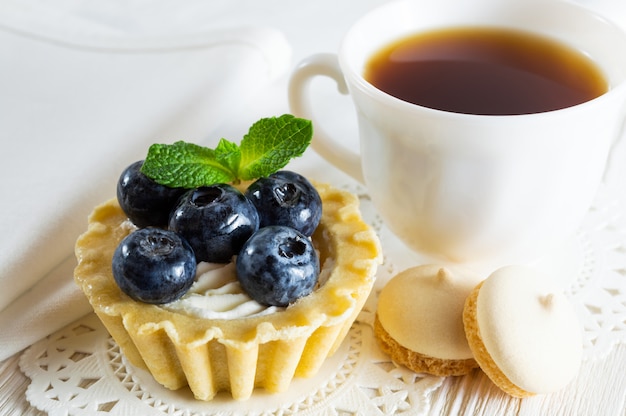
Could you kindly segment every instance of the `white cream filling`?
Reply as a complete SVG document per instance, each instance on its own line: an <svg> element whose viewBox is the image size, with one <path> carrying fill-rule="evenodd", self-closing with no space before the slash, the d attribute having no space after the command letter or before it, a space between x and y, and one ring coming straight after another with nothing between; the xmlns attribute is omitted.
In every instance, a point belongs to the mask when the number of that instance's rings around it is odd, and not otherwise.
<svg viewBox="0 0 626 416"><path fill-rule="evenodd" d="M160 306L171 311L185 314L189 316L207 319L234 319L271 314L286 309L281 307L263 305L252 299L242 288L237 278L235 263L221 264L202 262L197 265L196 279L189 291L181 298L173 302ZM331 259L327 259L324 263L318 282L318 286L326 282L335 262Z"/></svg>
<svg viewBox="0 0 626 416"><path fill-rule="evenodd" d="M197 265L196 280L188 292L178 300L161 306L169 310L200 318L211 319L234 319L273 313L285 308L265 306L252 299L242 289L237 278L235 263L219 264L202 262Z"/></svg>

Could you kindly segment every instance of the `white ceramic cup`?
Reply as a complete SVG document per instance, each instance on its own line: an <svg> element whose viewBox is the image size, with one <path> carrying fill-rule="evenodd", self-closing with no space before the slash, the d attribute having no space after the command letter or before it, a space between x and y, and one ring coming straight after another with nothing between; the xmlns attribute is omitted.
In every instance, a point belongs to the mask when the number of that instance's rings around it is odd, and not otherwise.
<svg viewBox="0 0 626 416"><path fill-rule="evenodd" d="M626 35L621 29L586 9L572 3L558 0L504 1L500 0L414 0L387 3L365 15L353 25L344 38L338 55L320 54L305 59L293 72L289 86L290 109L296 116L313 119L315 131L312 147L327 160L365 184L386 225L411 249L453 262L515 262L528 261L571 238L591 204L603 176L612 145L621 132L626 100ZM603 71L610 90L600 97L579 105L559 110L528 115L494 116L460 114L426 108L397 99L374 87L363 78L364 64L380 48L399 38L424 30L470 25L516 28L549 36L588 54ZM309 88L310 80L319 74L333 78L343 93L349 92L356 109L359 130L360 154L342 145L341 140L326 134L314 116Z"/></svg>

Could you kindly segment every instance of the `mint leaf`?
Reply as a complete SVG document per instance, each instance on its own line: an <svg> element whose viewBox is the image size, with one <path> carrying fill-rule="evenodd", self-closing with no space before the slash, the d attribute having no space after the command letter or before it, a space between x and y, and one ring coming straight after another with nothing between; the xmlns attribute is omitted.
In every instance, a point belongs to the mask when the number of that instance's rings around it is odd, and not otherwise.
<svg viewBox="0 0 626 416"><path fill-rule="evenodd" d="M162 185L173 187L193 188L211 185L217 183L227 183L236 179L236 175L232 170L220 163L214 150L194 144L178 141L171 145L161 144L155 144L150 147L146 158L141 169L144 174ZM222 149L220 159L229 160L229 156L225 156Z"/></svg>
<svg viewBox="0 0 626 416"><path fill-rule="evenodd" d="M261 119L252 125L248 133L240 143L241 159L238 174L239 179L248 180L267 176L284 167L292 158L301 156L311 142L313 130L311 121L294 117L295 116L287 114L279 117Z"/></svg>
<svg viewBox="0 0 626 416"><path fill-rule="evenodd" d="M239 145L223 138L214 150L191 143L180 141L170 144L155 144L151 146L141 169L144 174L158 183L171 187L195 188L220 183L233 183L267 176L284 167L292 158L301 156L311 142L313 130L311 121L297 118L292 115L287 114L279 117L261 119L252 126Z"/></svg>
<svg viewBox="0 0 626 416"><path fill-rule="evenodd" d="M241 157L241 153L238 145L223 138L222 138L219 143L215 150L215 156L217 161L222 165L226 167L235 174L237 173L240 163Z"/></svg>

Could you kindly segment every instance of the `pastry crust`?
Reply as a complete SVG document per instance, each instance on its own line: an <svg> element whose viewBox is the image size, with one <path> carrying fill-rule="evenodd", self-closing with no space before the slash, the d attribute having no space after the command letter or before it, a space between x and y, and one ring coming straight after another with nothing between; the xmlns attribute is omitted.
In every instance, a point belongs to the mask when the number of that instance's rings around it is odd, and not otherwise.
<svg viewBox="0 0 626 416"><path fill-rule="evenodd" d="M149 370L159 383L170 389L177 389L188 385L197 399L210 401L218 391L230 391L235 399L246 400L257 386L272 392L285 391L294 376L310 377L317 372L324 360L338 348L363 305L373 286L377 266L381 261L381 249L376 233L361 219L356 196L327 185L315 184L323 202L322 221L312 238L322 259L333 258L334 266L327 281L310 295L299 300L284 311L268 315L227 320L214 320L197 318L169 311L158 306L134 301L123 293L114 282L111 270L112 252L132 228L123 225L128 222L116 200L111 200L95 208L89 219L88 230L77 240L75 280L85 293L96 313L132 364Z"/></svg>

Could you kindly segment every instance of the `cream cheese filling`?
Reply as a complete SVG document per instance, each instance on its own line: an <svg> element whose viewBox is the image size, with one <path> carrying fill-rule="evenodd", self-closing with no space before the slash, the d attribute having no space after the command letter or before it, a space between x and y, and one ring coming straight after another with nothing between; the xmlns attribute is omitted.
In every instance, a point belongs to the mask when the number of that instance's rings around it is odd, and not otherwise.
<svg viewBox="0 0 626 416"><path fill-rule="evenodd" d="M242 288L237 278L235 262L224 264L202 262L197 265L196 279L188 292L181 299L160 306L173 312L181 313L194 317L208 319L234 319L271 314L285 310L283 307L269 306L263 305L251 298ZM322 284L327 280L334 263L332 259L325 259L318 281L318 286Z"/></svg>
<svg viewBox="0 0 626 416"><path fill-rule="evenodd" d="M273 313L285 309L273 306L269 307L261 304L254 300L242 290L237 277L235 263L221 264L202 262L197 265L196 279L189 291L180 299L161 306L168 310L200 318L211 319L234 319Z"/></svg>

